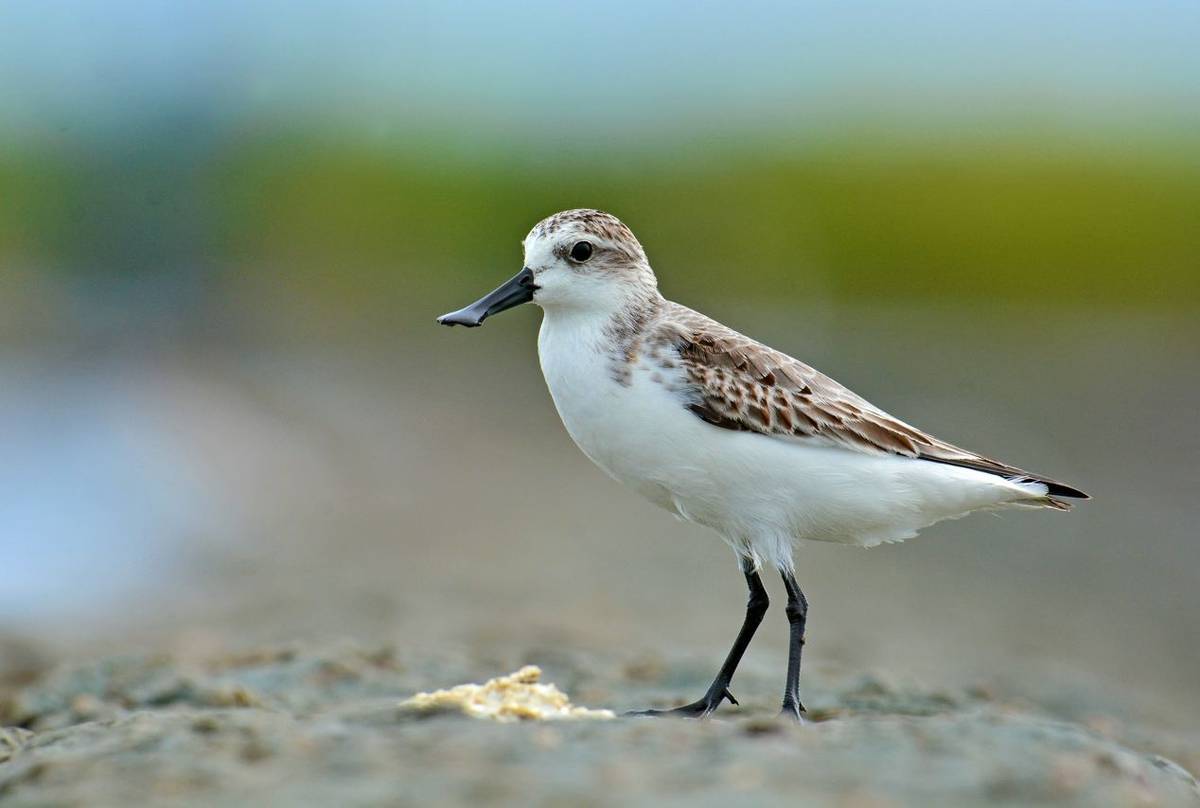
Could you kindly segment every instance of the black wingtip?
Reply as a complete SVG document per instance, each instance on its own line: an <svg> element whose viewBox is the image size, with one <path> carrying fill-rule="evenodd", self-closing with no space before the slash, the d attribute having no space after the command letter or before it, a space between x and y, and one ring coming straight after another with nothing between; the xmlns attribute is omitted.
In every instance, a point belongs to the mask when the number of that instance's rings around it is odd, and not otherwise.
<svg viewBox="0 0 1200 808"><path fill-rule="evenodd" d="M1050 479L1028 474L1022 477L1012 478L1019 482L1026 483L1039 483L1047 486L1047 497L1063 497L1084 500L1088 500L1092 497L1084 492L1071 486Z"/></svg>
<svg viewBox="0 0 1200 808"><path fill-rule="evenodd" d="M1031 481L1044 483L1048 488L1048 494L1052 496L1059 496L1084 500L1089 500L1093 498L1090 495L1080 490L1064 484L1049 480L1031 478Z"/></svg>
<svg viewBox="0 0 1200 808"><path fill-rule="evenodd" d="M1090 495L1078 489L1060 482L1033 474L1020 469L991 461L985 458L944 458L922 455L920 459L938 463L970 469L1006 478L1018 482L1040 483L1047 486L1047 495L1051 497L1057 496L1085 500L1091 499Z"/></svg>

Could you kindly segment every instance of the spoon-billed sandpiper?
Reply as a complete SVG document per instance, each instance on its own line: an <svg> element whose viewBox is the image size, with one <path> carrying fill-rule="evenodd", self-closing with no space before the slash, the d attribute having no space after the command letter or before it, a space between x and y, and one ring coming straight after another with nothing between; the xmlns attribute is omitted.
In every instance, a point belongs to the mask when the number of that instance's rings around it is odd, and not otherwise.
<svg viewBox="0 0 1200 808"><path fill-rule="evenodd" d="M643 248L628 227L608 213L584 209L560 212L538 223L524 239L524 269L474 304L438 318L445 325L479 326L487 317L531 300L545 310L537 344L541 367L560 417L579 448L607 473L683 519L713 528L734 548L750 592L744 622L727 657L703 698L674 710L645 712L704 718L725 699L737 704L728 689L736 668L769 604L759 571L765 564L779 569L786 590L790 640L782 713L800 718L799 676L808 604L794 575L793 542L802 539L870 546L907 539L928 525L973 511L1011 505L1069 509L1063 498L1088 498L1077 489L946 443L893 417L811 367L662 296Z"/></svg>

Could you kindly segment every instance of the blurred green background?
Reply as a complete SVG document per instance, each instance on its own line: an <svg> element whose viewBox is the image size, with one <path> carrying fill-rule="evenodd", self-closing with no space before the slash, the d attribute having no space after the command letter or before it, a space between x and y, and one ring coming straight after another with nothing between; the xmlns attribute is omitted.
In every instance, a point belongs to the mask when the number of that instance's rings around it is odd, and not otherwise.
<svg viewBox="0 0 1200 808"><path fill-rule="evenodd" d="M6 459L0 475L0 627L62 650L193 631L276 637L360 630L478 642L496 603L527 606L530 624L584 643L652 646L672 632L690 652L719 651L741 594L723 549L610 486L565 439L536 373L530 311L466 336L433 328L433 316L470 301L520 268L519 240L542 216L570 206L607 208L630 224L646 246L665 293L803 357L910 421L964 444L1072 482L1098 496L1070 517L972 519L867 555L815 550L802 565L832 641L814 654L944 676L993 674L1019 660L1023 674L1084 670L1111 684L1139 675L1173 715L1200 716L1194 677L1200 608L1195 504L1200 327L1200 7L1190 2L773 3L467 3L371 2L148 4L131 0L39 2L0 3L0 446ZM673 605L653 627L637 617L666 590ZM598 606L627 630L586 634Z"/></svg>
<svg viewBox="0 0 1200 808"><path fill-rule="evenodd" d="M1194 307L1200 300L1200 140L1196 10L1187 4L986 3L960 9L937 2L871 5L754 3L737 13L704 4L684 14L670 4L616 4L606 11L546 2L509 10L496 4L312 3L299 10L268 2L176 8L77 1L53 5L6 3L1 58L0 258L22 281L5 296L12 311L77 280L155 290L149 305L169 305L173 318L277 287L330 317L362 317L400 291L429 295L469 279L485 286L518 262L513 244L537 219L560 208L595 205L632 221L674 291L772 300L905 301L968 304L1040 301L1150 309ZM253 303L285 317L270 299Z"/></svg>

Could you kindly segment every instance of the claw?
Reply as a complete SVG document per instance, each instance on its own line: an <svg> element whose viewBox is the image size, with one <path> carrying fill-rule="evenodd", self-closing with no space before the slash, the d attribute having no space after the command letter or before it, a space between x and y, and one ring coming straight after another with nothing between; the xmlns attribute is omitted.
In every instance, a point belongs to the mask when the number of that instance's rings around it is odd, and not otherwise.
<svg viewBox="0 0 1200 808"><path fill-rule="evenodd" d="M668 716L698 719L706 718L714 712L723 700L727 700L734 705L740 704L727 688L722 688L719 694L713 698L711 689L701 700L675 708L667 710L651 709L626 713L627 716Z"/></svg>

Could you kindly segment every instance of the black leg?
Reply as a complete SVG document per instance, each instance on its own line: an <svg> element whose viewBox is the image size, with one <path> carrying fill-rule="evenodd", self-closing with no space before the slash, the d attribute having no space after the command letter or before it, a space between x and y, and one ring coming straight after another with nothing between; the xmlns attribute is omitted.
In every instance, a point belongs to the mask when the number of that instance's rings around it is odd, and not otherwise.
<svg viewBox="0 0 1200 808"><path fill-rule="evenodd" d="M785 610L790 624L790 636L788 667L781 714L799 720L805 709L799 698L799 680L802 650L805 643L805 631L808 603L793 574L786 570L781 573L788 597L787 605Z"/></svg>
<svg viewBox="0 0 1200 808"><path fill-rule="evenodd" d="M670 710L649 710L633 713L634 715L673 716L703 718L714 712L724 699L728 699L733 705L738 703L728 689L737 667L769 606L769 598L758 573L750 559L742 557L741 568L747 583L749 594L744 622L720 670L703 697L698 701Z"/></svg>

